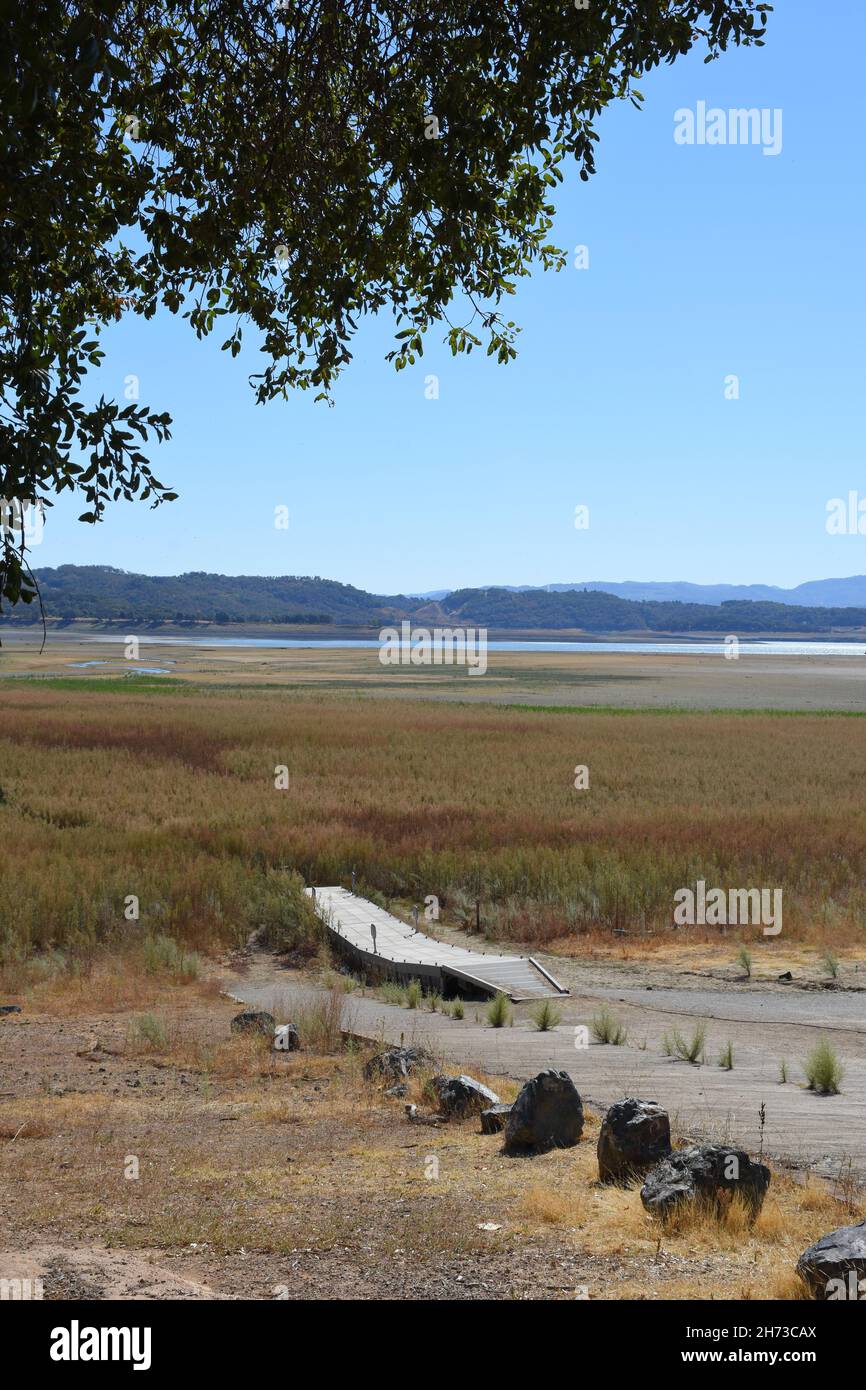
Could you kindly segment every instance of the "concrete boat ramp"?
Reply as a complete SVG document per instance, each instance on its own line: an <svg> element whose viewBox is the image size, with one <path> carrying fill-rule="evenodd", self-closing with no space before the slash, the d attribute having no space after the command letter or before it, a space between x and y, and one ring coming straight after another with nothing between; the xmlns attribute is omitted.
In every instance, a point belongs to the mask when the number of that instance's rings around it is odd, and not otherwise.
<svg viewBox="0 0 866 1390"><path fill-rule="evenodd" d="M501 991L515 1001L565 996L569 993L533 957L476 952L436 940L369 901L339 886L318 886L307 890L337 949L363 971L399 980L419 979L424 986L443 994L454 994L461 990L494 994Z"/></svg>

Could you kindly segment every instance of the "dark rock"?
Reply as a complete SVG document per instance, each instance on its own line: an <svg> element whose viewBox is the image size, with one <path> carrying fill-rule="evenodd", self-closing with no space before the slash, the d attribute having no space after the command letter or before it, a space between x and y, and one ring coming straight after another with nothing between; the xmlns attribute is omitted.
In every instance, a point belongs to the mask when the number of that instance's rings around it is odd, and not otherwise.
<svg viewBox="0 0 866 1390"><path fill-rule="evenodd" d="M274 1037L274 1049L282 1051L293 1051L300 1050L301 1046L300 1035L297 1025L293 1023L277 1026Z"/></svg>
<svg viewBox="0 0 866 1390"><path fill-rule="evenodd" d="M275 1019L270 1013L262 1011L245 1011L235 1016L231 1021L231 1031L239 1033L260 1032L264 1034L273 1035L275 1028Z"/></svg>
<svg viewBox="0 0 866 1390"><path fill-rule="evenodd" d="M463 1074L457 1076L439 1075L432 1078L431 1087L441 1113L450 1118L461 1118L467 1115L500 1103L500 1097L490 1089L471 1077Z"/></svg>
<svg viewBox="0 0 866 1390"><path fill-rule="evenodd" d="M792 971L787 971L780 974L777 978L780 981L791 981L793 978Z"/></svg>
<svg viewBox="0 0 866 1390"><path fill-rule="evenodd" d="M669 1114L654 1101L627 1098L611 1106L603 1119L597 1147L599 1178L602 1182L627 1182L635 1176L645 1172L671 1153Z"/></svg>
<svg viewBox="0 0 866 1390"><path fill-rule="evenodd" d="M554 1148L569 1147L577 1144L583 1131L584 1116L581 1098L570 1076L565 1071L547 1070L525 1083L511 1109L505 1128L505 1148L510 1151L522 1150L540 1152Z"/></svg>
<svg viewBox="0 0 866 1390"><path fill-rule="evenodd" d="M399 1083L385 1090L384 1094L389 1097L398 1098L403 1098L408 1094L409 1088L405 1083Z"/></svg>
<svg viewBox="0 0 866 1390"><path fill-rule="evenodd" d="M434 1059L423 1047L390 1047L370 1058L364 1066L364 1075L367 1080L381 1079L396 1083L407 1077L420 1068L433 1065Z"/></svg>
<svg viewBox="0 0 866 1390"><path fill-rule="evenodd" d="M866 1295L866 1221L858 1224L839 1228L823 1236L803 1253L797 1263L797 1269L814 1298L831 1301L852 1299L861 1301Z"/></svg>
<svg viewBox="0 0 866 1390"><path fill-rule="evenodd" d="M502 1103L481 1111L481 1126L483 1134L494 1134L500 1132L504 1129L508 1116L511 1112L512 1106L508 1104Z"/></svg>
<svg viewBox="0 0 866 1390"><path fill-rule="evenodd" d="M770 1171L765 1165L752 1161L744 1151L718 1145L692 1147L675 1152L660 1162L647 1176L640 1193L642 1202L647 1211L662 1218L672 1213L679 1204L693 1202L699 1199L708 1201L721 1210L724 1203L723 1193L740 1193L749 1208L753 1219L760 1212L770 1181Z"/></svg>
<svg viewBox="0 0 866 1390"><path fill-rule="evenodd" d="M15 1005L4 1005L0 1007L0 1015L5 1015L21 1013L21 1006Z"/></svg>

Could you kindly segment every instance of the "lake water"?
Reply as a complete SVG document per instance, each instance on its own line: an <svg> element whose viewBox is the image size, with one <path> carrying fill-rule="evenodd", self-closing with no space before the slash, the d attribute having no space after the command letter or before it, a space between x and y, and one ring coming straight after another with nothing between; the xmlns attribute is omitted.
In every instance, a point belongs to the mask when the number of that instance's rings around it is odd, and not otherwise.
<svg viewBox="0 0 866 1390"><path fill-rule="evenodd" d="M621 642L500 640L487 642L487 651L556 653L563 652L608 654L613 653L724 655L727 650L724 639L713 641L647 641ZM266 638L234 636L216 637L142 637L138 639L141 645L169 645L207 649L301 649L306 650L377 649L382 645L377 638ZM777 640L753 641L739 638L739 654L794 656L866 656L866 641L853 642ZM100 635L89 640L117 645L126 641L125 637Z"/></svg>

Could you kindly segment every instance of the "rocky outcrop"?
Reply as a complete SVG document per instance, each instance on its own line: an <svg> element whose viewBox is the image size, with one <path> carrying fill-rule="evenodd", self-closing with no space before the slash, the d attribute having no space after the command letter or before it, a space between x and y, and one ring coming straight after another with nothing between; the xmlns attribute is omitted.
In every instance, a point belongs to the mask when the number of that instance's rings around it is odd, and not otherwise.
<svg viewBox="0 0 866 1390"><path fill-rule="evenodd" d="M599 1177L601 1182L627 1183L653 1167L671 1152L669 1114L654 1101L626 1098L610 1107L603 1120L597 1146Z"/></svg>
<svg viewBox="0 0 866 1390"><path fill-rule="evenodd" d="M512 1107L505 1126L505 1147L507 1151L542 1152L554 1148L569 1147L577 1144L583 1131L584 1115L581 1098L570 1076L565 1071L547 1070L525 1083Z"/></svg>
<svg viewBox="0 0 866 1390"><path fill-rule="evenodd" d="M855 1300L860 1301L866 1298L866 1221L857 1224L839 1228L823 1236L800 1256L796 1268L814 1298L831 1301Z"/></svg>
<svg viewBox="0 0 866 1390"><path fill-rule="evenodd" d="M752 1161L744 1151L718 1145L692 1147L672 1153L648 1173L640 1194L643 1205L651 1214L664 1218L672 1214L679 1206L702 1200L710 1203L720 1210L733 1194L739 1193L754 1219L760 1211L770 1182L770 1171L764 1164Z"/></svg>

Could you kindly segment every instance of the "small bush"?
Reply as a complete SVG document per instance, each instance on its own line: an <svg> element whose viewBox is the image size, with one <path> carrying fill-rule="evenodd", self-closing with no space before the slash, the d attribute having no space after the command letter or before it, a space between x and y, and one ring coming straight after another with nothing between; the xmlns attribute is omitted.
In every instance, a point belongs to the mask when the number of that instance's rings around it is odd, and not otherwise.
<svg viewBox="0 0 866 1390"><path fill-rule="evenodd" d="M830 1095L838 1094L844 1070L838 1056L827 1038L821 1038L815 1045L804 1063L804 1069L809 1089L819 1094Z"/></svg>
<svg viewBox="0 0 866 1390"><path fill-rule="evenodd" d="M183 951L174 939L165 935L147 936L143 943L144 966L147 974L168 973L184 983L198 978L201 964L200 958L196 953Z"/></svg>
<svg viewBox="0 0 866 1390"><path fill-rule="evenodd" d="M618 1046L625 1045L627 1038L627 1030L605 1005L599 1013L593 1016L590 1022L590 1029L593 1037L597 1043Z"/></svg>
<svg viewBox="0 0 866 1390"><path fill-rule="evenodd" d="M690 1038L686 1038L678 1029L674 1029L670 1037L665 1037L670 1049L666 1055L674 1055L692 1064L698 1064L704 1060L706 1036L706 1026L702 1023L697 1023Z"/></svg>
<svg viewBox="0 0 866 1390"><path fill-rule="evenodd" d="M422 1001L422 990L420 981L417 979L411 979L405 993L405 1003L407 1008L411 1009L415 1009L419 1008Z"/></svg>
<svg viewBox="0 0 866 1390"><path fill-rule="evenodd" d="M164 1023L154 1013L147 1013L139 1018L136 1022L136 1030L140 1039L155 1048L166 1048L168 1040Z"/></svg>
<svg viewBox="0 0 866 1390"><path fill-rule="evenodd" d="M828 946L822 953L821 960L824 971L833 979L837 979L840 971L840 963L838 958L832 950Z"/></svg>
<svg viewBox="0 0 866 1390"><path fill-rule="evenodd" d="M719 1053L719 1067L729 1071L733 1070L734 1063L733 1058L733 1046L731 1041L729 1040Z"/></svg>
<svg viewBox="0 0 866 1390"><path fill-rule="evenodd" d="M751 978L752 968L752 957L745 945L741 946L737 956L737 962L744 972L747 978Z"/></svg>
<svg viewBox="0 0 866 1390"><path fill-rule="evenodd" d="M531 1010L531 1016L537 1031L545 1032L556 1028L561 1021L561 1013L552 1003L550 999L543 999Z"/></svg>
<svg viewBox="0 0 866 1390"><path fill-rule="evenodd" d="M504 1027L509 1021L511 1016L511 1007L507 996L503 992L498 992L491 1001L486 1010L487 1022L494 1028Z"/></svg>
<svg viewBox="0 0 866 1390"><path fill-rule="evenodd" d="M451 1017L458 1020L463 1020L465 1012L463 1000L459 998L455 998L450 1007Z"/></svg>

